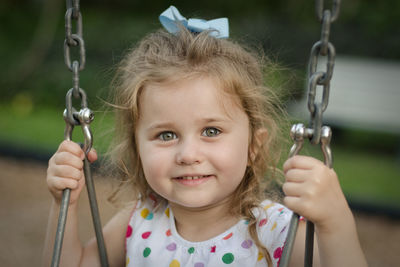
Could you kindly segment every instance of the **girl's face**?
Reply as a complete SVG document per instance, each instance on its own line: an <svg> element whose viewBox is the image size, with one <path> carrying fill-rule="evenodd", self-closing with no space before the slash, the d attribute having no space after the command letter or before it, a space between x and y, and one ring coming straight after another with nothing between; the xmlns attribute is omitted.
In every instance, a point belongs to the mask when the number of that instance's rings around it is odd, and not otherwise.
<svg viewBox="0 0 400 267"><path fill-rule="evenodd" d="M189 208L198 208L217 204L231 196L243 178L248 162L249 136L249 120L244 111L228 96L223 96L222 91L211 78L204 78L189 79L173 83L160 85L150 85L145 87L140 97L140 117L137 125L136 136L141 161L146 179L153 190L173 204Z"/></svg>

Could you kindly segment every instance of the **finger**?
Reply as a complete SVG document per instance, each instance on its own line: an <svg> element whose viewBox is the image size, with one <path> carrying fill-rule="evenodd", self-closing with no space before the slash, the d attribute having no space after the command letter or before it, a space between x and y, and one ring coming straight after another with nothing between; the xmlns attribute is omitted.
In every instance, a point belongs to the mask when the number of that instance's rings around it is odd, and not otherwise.
<svg viewBox="0 0 400 267"><path fill-rule="evenodd" d="M298 208L300 200L300 198L291 196L287 196L283 198L283 203L286 207L295 212L298 213L299 208Z"/></svg>
<svg viewBox="0 0 400 267"><path fill-rule="evenodd" d="M83 168L83 161L77 156L68 152L58 152L54 157L54 163L57 165L68 165L77 169L82 170Z"/></svg>
<svg viewBox="0 0 400 267"><path fill-rule="evenodd" d="M74 190L74 189L78 188L79 184L79 182L75 180L67 178L59 177L53 177L49 182L48 184L49 188L54 189L59 191L63 190L67 188Z"/></svg>
<svg viewBox="0 0 400 267"><path fill-rule="evenodd" d="M55 176L66 178L74 179L75 180L79 180L82 178L83 174L84 173L80 170L75 168L68 165L56 165L53 170L53 173L51 173Z"/></svg>
<svg viewBox="0 0 400 267"><path fill-rule="evenodd" d="M95 149L91 149L88 154L87 156L89 161L92 163L98 159L98 157L97 153Z"/></svg>
<svg viewBox="0 0 400 267"><path fill-rule="evenodd" d="M323 164L321 161L312 157L300 155L297 155L290 158L284 163L283 168L285 174L288 170L293 169L302 169L307 170L311 169L317 165Z"/></svg>
<svg viewBox="0 0 400 267"><path fill-rule="evenodd" d="M289 169L285 174L286 182L294 182L299 183L304 182L309 174L309 172L308 170L296 169Z"/></svg>
<svg viewBox="0 0 400 267"><path fill-rule="evenodd" d="M83 160L85 156L83 151L80 146L76 143L71 141L65 140L59 145L58 152L68 152L75 155L81 159L82 160Z"/></svg>
<svg viewBox="0 0 400 267"><path fill-rule="evenodd" d="M295 197L300 197L303 195L304 187L302 184L288 182L283 184L282 189L286 196Z"/></svg>

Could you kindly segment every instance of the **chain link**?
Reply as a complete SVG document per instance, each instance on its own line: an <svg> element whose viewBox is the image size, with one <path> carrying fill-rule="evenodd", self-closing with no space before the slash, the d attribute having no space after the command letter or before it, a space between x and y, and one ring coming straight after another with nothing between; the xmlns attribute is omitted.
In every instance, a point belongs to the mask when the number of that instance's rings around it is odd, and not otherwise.
<svg viewBox="0 0 400 267"><path fill-rule="evenodd" d="M71 62L73 62L71 59L71 47L79 47L79 71L83 70L85 66L86 58L85 46L83 38L82 21L82 16L80 10L79 0L73 1L67 1L67 10L65 16L65 30L64 53L64 59L66 64L70 71L73 71ZM72 31L73 27L72 22L75 21L76 27L76 31L74 34Z"/></svg>
<svg viewBox="0 0 400 267"><path fill-rule="evenodd" d="M324 6L324 0L316 0L315 4L316 14L319 21L322 22L323 18ZM333 22L338 18L340 9L340 0L333 0L332 7L332 16L330 20L330 22Z"/></svg>
<svg viewBox="0 0 400 267"><path fill-rule="evenodd" d="M64 119L66 123L65 139L71 139L73 127L77 125L81 125L85 140L84 152L88 153L92 146L92 136L89 125L94 118L93 114L87 106L87 99L85 91L80 86L80 81L79 72L83 70L85 66L86 58L84 40L82 36L82 16L80 12L80 5L79 0L67 0L66 3L67 8L65 16L65 30L64 53L65 64L72 73L72 77L73 87L66 93L66 108L64 114ZM79 61L75 60L71 61L71 55L70 51L71 47L79 47ZM81 108L78 112L72 105L72 96L76 99L80 99L80 104ZM76 33L72 33L72 21L76 20ZM82 117L83 112L87 115L89 119Z"/></svg>
<svg viewBox="0 0 400 267"><path fill-rule="evenodd" d="M333 0L332 10L323 10L323 0L316 0L316 5L315 7L318 18L322 25L321 30L321 35L320 40L315 43L312 47L309 60L308 75L308 108L310 112L310 122L309 126L314 129L314 135L311 140L311 144L320 144L320 134L322 126L322 119L323 113L327 108L329 99L330 83L333 73L336 54L335 48L329 40L331 22L335 21L339 14L340 0ZM324 71L317 71L319 59L324 56L327 57L326 70ZM316 102L316 94L317 86L322 86L322 102Z"/></svg>

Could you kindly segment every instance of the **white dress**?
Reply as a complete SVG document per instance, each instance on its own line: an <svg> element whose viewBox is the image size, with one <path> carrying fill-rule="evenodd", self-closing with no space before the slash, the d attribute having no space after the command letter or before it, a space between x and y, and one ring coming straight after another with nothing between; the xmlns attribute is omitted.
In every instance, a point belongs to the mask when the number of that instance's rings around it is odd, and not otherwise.
<svg viewBox="0 0 400 267"><path fill-rule="evenodd" d="M261 266L267 266L267 263L248 233L248 224L247 220L242 220L223 233L206 241L198 242L190 242L181 237L176 230L173 214L166 203L154 209L157 204L155 198L150 197L143 203L139 203L133 213L128 226L126 237L126 266L133 267L200 267L239 266L244 267ZM265 200L258 209L252 210L257 219L257 228L259 239L268 250L274 266L279 266L280 257L287 233L292 212L280 204Z"/></svg>

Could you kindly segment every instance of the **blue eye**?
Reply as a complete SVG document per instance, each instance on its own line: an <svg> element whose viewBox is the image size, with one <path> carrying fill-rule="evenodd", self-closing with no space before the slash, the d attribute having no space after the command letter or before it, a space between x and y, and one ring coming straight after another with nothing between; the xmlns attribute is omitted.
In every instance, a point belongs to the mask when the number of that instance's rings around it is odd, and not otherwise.
<svg viewBox="0 0 400 267"><path fill-rule="evenodd" d="M222 132L218 129L213 127L209 127L205 129L204 129L202 133L202 136L210 137L214 137L220 134Z"/></svg>
<svg viewBox="0 0 400 267"><path fill-rule="evenodd" d="M163 141L170 141L176 138L177 138L176 134L172 132L163 132L159 134L158 138L162 140Z"/></svg>

